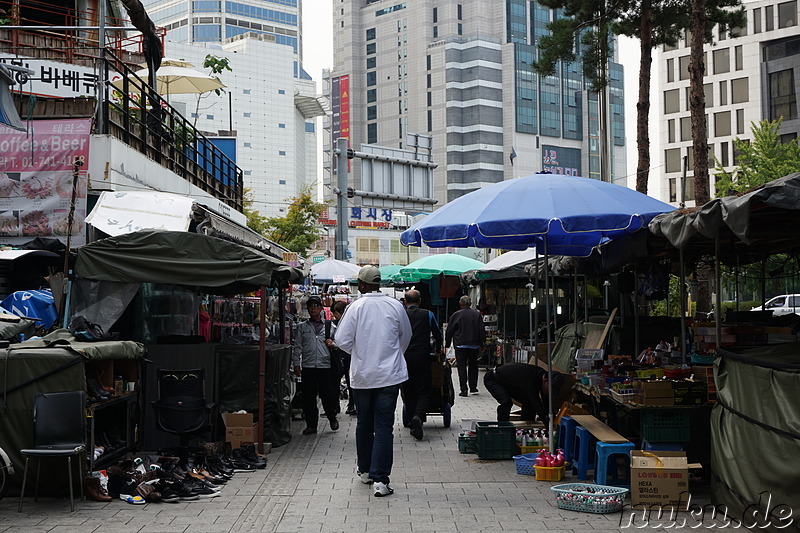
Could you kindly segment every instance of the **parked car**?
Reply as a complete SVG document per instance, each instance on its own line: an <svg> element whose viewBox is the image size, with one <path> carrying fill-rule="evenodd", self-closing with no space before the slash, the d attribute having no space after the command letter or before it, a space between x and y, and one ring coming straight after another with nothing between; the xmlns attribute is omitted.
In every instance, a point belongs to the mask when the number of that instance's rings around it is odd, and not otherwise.
<svg viewBox="0 0 800 533"><path fill-rule="evenodd" d="M765 302L764 306L753 307L751 311L771 310L773 312L773 316L785 315L793 313L800 314L800 294L793 294L789 295L780 295L772 298Z"/></svg>

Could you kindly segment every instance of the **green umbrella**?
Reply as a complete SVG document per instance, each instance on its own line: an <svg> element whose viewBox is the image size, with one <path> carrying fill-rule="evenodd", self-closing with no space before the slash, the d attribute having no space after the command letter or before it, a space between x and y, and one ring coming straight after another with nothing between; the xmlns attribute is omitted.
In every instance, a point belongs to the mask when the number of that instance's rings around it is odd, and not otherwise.
<svg viewBox="0 0 800 533"><path fill-rule="evenodd" d="M391 282L391 278L398 273L401 268L404 268L403 265L392 264L380 267L379 269L381 273L382 282L385 284Z"/></svg>
<svg viewBox="0 0 800 533"><path fill-rule="evenodd" d="M431 278L441 274L448 275L459 275L468 270L473 270L483 267L485 263L457 254L449 253L426 256L400 269L398 273L391 277L393 281L413 282Z"/></svg>

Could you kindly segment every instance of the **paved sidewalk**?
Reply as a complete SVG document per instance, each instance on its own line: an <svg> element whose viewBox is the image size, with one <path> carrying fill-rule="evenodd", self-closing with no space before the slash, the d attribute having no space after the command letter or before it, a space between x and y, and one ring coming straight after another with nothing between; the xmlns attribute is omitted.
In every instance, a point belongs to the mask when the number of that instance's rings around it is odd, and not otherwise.
<svg viewBox="0 0 800 533"><path fill-rule="evenodd" d="M22 513L17 513L15 496L0 501L0 533L89 533L342 532L511 532L619 530L620 514L600 515L558 510L548 482L537 482L533 476L516 475L513 461L478 461L475 455L459 454L457 442L461 418L494 418L496 403L483 388L480 393L456 400L451 428L443 428L441 416L429 416L423 441L416 441L400 423L400 404L395 427L394 464L391 484L396 493L379 499L355 477L355 417L340 415L341 428L334 433L321 423L318 435L302 436L303 421L293 421L293 441L268 455L268 468L249 474L236 474L218 498L192 502L135 506L122 502L76 502L76 511L70 514L68 499L42 499L37 503L28 497ZM656 531L676 530L653 522L644 525L641 518L635 524Z"/></svg>

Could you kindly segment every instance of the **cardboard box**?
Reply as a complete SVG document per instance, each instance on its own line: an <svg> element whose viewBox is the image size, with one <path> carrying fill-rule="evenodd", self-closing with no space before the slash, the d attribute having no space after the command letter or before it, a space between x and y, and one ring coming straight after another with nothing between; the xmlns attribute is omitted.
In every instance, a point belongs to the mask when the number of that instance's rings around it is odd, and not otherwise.
<svg viewBox="0 0 800 533"><path fill-rule="evenodd" d="M687 461L685 452L655 451L647 452L639 450L630 451L631 459L631 501L632 507L643 506L648 509L668 508L674 505L686 505L688 494L688 471L689 465Z"/></svg>
<svg viewBox="0 0 800 533"><path fill-rule="evenodd" d="M222 416L226 429L226 441L230 443L233 448L239 448L243 442L256 442L256 426L253 422L253 415L250 413L238 414L240 413L223 413Z"/></svg>
<svg viewBox="0 0 800 533"><path fill-rule="evenodd" d="M651 406L670 406L674 405L674 395L671 382L664 380L654 380L652 381L635 381L635 385L634 400L636 404Z"/></svg>
<svg viewBox="0 0 800 533"><path fill-rule="evenodd" d="M706 403L707 399L707 384L703 381L682 380L672 382L674 401L674 405L701 405Z"/></svg>

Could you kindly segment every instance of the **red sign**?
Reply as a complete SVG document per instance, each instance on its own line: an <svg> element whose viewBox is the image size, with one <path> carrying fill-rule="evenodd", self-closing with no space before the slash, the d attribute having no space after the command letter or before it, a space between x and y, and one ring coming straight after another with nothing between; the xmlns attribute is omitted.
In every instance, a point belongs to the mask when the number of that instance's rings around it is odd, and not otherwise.
<svg viewBox="0 0 800 533"><path fill-rule="evenodd" d="M73 167L76 159L83 163L79 170L76 188L76 202L71 229L71 245L80 245L84 243L84 222L86 210L87 176L91 121L87 119L30 120L31 136L0 125L0 243L19 244L26 242L37 236L54 236L65 240L69 230L69 216L73 185Z"/></svg>

